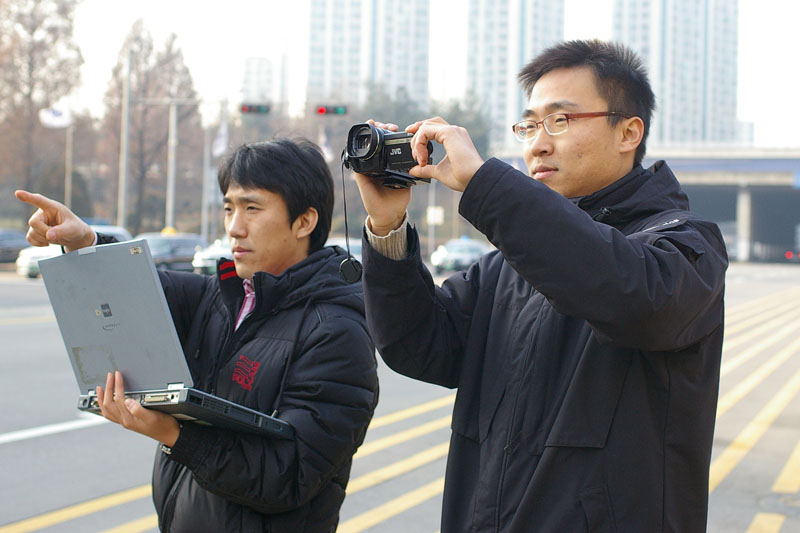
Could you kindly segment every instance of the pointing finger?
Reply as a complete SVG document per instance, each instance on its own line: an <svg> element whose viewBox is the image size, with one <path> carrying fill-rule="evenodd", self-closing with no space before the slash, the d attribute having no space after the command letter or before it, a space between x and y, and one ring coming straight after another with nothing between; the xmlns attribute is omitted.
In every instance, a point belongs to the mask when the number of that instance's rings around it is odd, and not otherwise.
<svg viewBox="0 0 800 533"><path fill-rule="evenodd" d="M40 194L30 192L23 190L17 190L15 193L15 197L19 200L44 210L57 210L63 205Z"/></svg>

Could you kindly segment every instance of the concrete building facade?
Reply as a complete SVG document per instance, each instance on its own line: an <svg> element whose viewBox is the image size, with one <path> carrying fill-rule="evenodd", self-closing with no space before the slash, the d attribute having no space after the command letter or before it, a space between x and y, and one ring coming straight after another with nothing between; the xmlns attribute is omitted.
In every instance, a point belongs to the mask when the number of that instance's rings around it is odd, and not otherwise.
<svg viewBox="0 0 800 533"><path fill-rule="evenodd" d="M497 152L519 149L511 131L511 125L519 120L527 104L526 98L517 81L517 75L523 66L546 47L563 39L564 31L564 0L469 0L468 39L467 87L477 98L491 125L491 140L490 151Z"/></svg>
<svg viewBox="0 0 800 533"><path fill-rule="evenodd" d="M311 5L308 79L306 101L311 106L327 102L358 105L365 103L369 86L380 86L393 98L401 87L417 102L424 106L428 101L428 44L429 8L427 0L312 0Z"/></svg>

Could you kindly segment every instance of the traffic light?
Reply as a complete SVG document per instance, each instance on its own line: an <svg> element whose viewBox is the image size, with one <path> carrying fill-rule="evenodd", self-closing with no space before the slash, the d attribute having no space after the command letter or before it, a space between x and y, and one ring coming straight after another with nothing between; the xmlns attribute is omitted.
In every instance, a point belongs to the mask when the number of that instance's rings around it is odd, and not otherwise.
<svg viewBox="0 0 800 533"><path fill-rule="evenodd" d="M240 112L244 114L247 113L265 114L270 112L270 104L244 104L244 103L240 105Z"/></svg>
<svg viewBox="0 0 800 533"><path fill-rule="evenodd" d="M318 115L345 115L347 112L347 107L343 105L321 105L317 107L316 111Z"/></svg>

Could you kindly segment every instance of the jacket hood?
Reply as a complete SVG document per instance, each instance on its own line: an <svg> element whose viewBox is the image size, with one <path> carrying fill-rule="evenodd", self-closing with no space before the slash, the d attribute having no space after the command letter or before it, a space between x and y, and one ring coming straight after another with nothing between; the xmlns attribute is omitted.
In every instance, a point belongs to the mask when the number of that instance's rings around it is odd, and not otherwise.
<svg viewBox="0 0 800 533"><path fill-rule="evenodd" d="M689 210L688 198L671 170L664 161L658 161L646 170L638 164L630 172L612 184L589 195L572 199L576 204L596 220L607 224L618 225L634 219L642 218L655 213L675 209Z"/></svg>
<svg viewBox="0 0 800 533"><path fill-rule="evenodd" d="M339 276L339 266L348 254L338 246L322 248L277 276L264 272L256 272L253 278L254 288L256 295L256 310L263 312L277 311L300 305L305 305L309 300L332 303L352 308L363 315L364 309L361 283L348 284ZM241 278L236 275L234 263L229 259L219 259L218 264L218 277L221 295L226 305L233 309L238 309L244 296L244 291Z"/></svg>

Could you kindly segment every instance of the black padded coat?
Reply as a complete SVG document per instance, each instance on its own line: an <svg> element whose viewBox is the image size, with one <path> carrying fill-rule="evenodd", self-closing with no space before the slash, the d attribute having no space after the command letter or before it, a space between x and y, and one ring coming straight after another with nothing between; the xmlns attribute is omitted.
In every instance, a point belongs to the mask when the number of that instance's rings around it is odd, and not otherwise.
<svg viewBox="0 0 800 533"><path fill-rule="evenodd" d="M718 227L688 212L688 199L663 161L646 170L639 166L615 183L591 195L570 201L499 160L489 160L479 169L460 199L460 213L498 248L436 288L420 257L417 232L409 228L409 258L395 262L381 255L364 239L364 289L368 324L379 352L390 367L407 376L457 389L442 511L442 532L704 532L707 514L708 476L718 390L723 327L723 295L727 255Z"/></svg>
<svg viewBox="0 0 800 533"><path fill-rule="evenodd" d="M360 284L346 285L337 273L340 262L347 256L341 249L328 247L316 252L276 277L259 271L254 277L256 308L234 333L234 321L243 300L242 280L236 276L232 261L220 260L217 277L175 272L161 272L160 278L196 388L207 391L258 411L272 413L294 426L297 439L289 441L184 423L170 455L157 451L153 474L153 497L162 532L232 531L333 532L336 528L354 453L363 440L377 402L378 386L374 348L366 329Z"/></svg>

